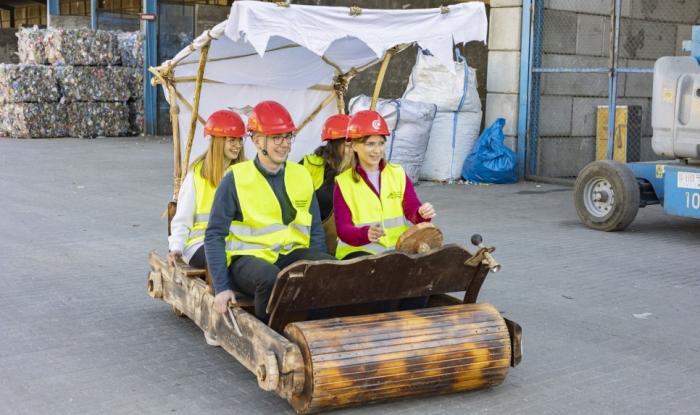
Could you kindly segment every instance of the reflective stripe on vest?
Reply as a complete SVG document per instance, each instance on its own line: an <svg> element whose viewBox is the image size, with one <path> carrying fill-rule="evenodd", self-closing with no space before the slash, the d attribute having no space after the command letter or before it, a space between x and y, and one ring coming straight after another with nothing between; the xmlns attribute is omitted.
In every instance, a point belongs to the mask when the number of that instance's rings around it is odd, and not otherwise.
<svg viewBox="0 0 700 415"><path fill-rule="evenodd" d="M230 264L232 256L243 255L252 255L271 263L275 262L280 254L286 254L298 248L308 248L310 243L310 232L312 220L310 209L314 191L311 177L305 168L295 163L287 162L284 171L284 183L289 200L296 210L296 215L293 221L287 225L283 224L281 207L269 183L251 160L233 166L229 169L233 174L237 194L243 220L231 222L226 244L227 263Z"/></svg>
<svg viewBox="0 0 700 415"><path fill-rule="evenodd" d="M325 172L325 160L321 157L314 154L304 156L303 161L303 166L307 169L311 176L314 190L318 190L322 186Z"/></svg>
<svg viewBox="0 0 700 415"><path fill-rule="evenodd" d="M361 246L353 246L339 240L336 252L336 257L341 259L353 252L367 252L373 254L385 252L394 249L399 237L409 227L409 222L404 218L403 203L406 181L405 171L399 165L387 163L381 173L380 178L380 198L374 192L364 180L354 181L352 177L352 169L347 170L335 178L344 199L351 213L353 225L357 227L369 226L377 224L383 227L385 234L376 242Z"/></svg>
<svg viewBox="0 0 700 415"><path fill-rule="evenodd" d="M336 253L338 249L343 250L348 250L348 253L344 254L343 257L347 256L349 253L359 251L368 252L374 254L378 254L383 253L392 249L383 246L377 243L370 243L361 247L358 247L347 244L341 240L338 240L336 251Z"/></svg>
<svg viewBox="0 0 700 415"><path fill-rule="evenodd" d="M195 207L193 224L185 244L185 251L182 253L187 257L191 257L197 249L203 245L203 242L216 189L210 182L203 177L201 173L203 162L201 159L192 166L193 181L195 189Z"/></svg>

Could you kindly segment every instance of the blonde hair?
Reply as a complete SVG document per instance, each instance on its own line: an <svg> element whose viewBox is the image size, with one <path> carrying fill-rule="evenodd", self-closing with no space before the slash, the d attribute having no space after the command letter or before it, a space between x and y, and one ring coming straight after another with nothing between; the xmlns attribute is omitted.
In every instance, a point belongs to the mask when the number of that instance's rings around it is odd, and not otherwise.
<svg viewBox="0 0 700 415"><path fill-rule="evenodd" d="M227 138L221 137L213 137L209 137L210 142L207 151L192 164L202 161L201 176L213 186L217 187L229 166L245 161L244 149L242 146L236 159L232 160L228 166L224 166L224 148Z"/></svg>

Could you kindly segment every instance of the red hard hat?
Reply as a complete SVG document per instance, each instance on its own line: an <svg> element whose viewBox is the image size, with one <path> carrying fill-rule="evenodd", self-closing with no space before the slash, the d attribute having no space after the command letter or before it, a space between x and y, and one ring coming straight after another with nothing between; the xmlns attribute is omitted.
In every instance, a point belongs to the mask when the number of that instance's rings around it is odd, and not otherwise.
<svg viewBox="0 0 700 415"><path fill-rule="evenodd" d="M296 129L293 121L288 111L280 103L273 101L262 101L255 106L249 116L247 124L248 131L270 135L293 133Z"/></svg>
<svg viewBox="0 0 700 415"><path fill-rule="evenodd" d="M369 110L364 110L356 113L350 120L347 128L346 139L350 140L367 136L376 135L380 135L384 136L391 135L385 120L378 112Z"/></svg>
<svg viewBox="0 0 700 415"><path fill-rule="evenodd" d="M219 110L210 115L206 122L204 129L204 134L216 137L243 137L245 134L245 126L241 117L233 111L229 110Z"/></svg>
<svg viewBox="0 0 700 415"><path fill-rule="evenodd" d="M325 122L323 126L322 135L322 140L325 141L338 139L346 137L346 133L349 122L351 118L349 115L343 114L337 114L329 117Z"/></svg>

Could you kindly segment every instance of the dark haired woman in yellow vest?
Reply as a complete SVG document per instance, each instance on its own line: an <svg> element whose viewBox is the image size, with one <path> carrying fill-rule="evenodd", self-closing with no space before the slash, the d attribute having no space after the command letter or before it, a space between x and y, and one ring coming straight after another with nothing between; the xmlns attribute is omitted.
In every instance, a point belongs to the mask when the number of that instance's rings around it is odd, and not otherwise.
<svg viewBox="0 0 700 415"><path fill-rule="evenodd" d="M337 243L335 225L333 214L333 190L335 183L335 177L348 167L352 159L352 153L346 140L346 131L350 116L343 114L337 114L330 117L325 121L321 136L324 145L319 146L313 153L304 157L302 163L311 175L326 235L326 243L329 254L334 255Z"/></svg>

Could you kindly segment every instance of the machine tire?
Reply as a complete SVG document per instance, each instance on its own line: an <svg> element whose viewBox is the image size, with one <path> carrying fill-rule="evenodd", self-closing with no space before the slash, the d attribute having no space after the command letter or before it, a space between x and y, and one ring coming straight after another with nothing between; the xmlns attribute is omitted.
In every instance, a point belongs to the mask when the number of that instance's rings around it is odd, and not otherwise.
<svg viewBox="0 0 700 415"><path fill-rule="evenodd" d="M590 228L603 231L616 231L623 230L632 223L639 209L640 197L639 186L631 170L621 163L608 160L599 160L589 164L581 170L576 181L574 189L574 202L578 216L584 224Z"/></svg>

